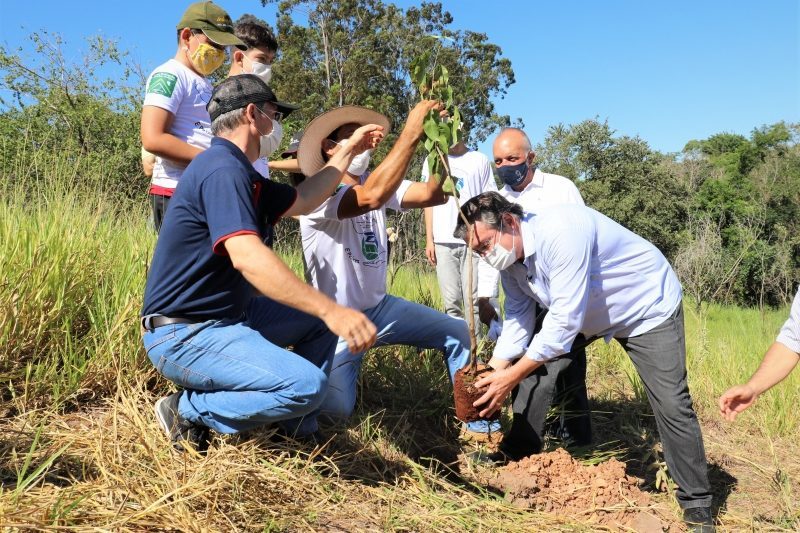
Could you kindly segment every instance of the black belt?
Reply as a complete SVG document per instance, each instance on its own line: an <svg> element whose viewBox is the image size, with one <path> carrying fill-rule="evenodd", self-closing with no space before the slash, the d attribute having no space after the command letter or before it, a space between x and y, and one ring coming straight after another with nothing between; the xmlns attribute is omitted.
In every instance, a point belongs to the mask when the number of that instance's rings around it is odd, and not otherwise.
<svg viewBox="0 0 800 533"><path fill-rule="evenodd" d="M141 318L142 327L146 330L152 332L159 327L174 324L191 324L201 322L204 320L197 318L171 317L160 315L148 315Z"/></svg>

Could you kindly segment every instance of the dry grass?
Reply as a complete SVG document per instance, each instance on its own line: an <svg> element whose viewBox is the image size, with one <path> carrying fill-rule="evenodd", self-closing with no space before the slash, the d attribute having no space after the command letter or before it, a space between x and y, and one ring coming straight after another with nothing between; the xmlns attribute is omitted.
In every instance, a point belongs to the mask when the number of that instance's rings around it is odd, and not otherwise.
<svg viewBox="0 0 800 533"><path fill-rule="evenodd" d="M435 470L443 465L424 467L399 452L388 436L378 436L368 428L370 418L336 436L322 452L271 443L269 429L246 437L218 437L206 457L172 452L152 416L153 395L141 384L130 387L121 386L117 395L94 409L59 416L35 411L3 421L4 483L0 499L0 523L9 528L137 531L155 529L190 531L246 530L339 531L478 531L503 530L570 529L566 519L515 510L498 498L464 482L452 482ZM31 453L31 473L36 465L49 464L29 485L11 483L38 431L39 443Z"/></svg>

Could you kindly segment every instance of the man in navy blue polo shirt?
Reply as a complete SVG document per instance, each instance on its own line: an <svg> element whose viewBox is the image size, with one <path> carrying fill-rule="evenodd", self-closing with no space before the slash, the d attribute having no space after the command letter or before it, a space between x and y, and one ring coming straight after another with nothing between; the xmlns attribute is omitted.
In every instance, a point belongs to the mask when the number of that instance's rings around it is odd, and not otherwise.
<svg viewBox="0 0 800 533"><path fill-rule="evenodd" d="M376 328L362 313L342 306L300 280L263 241L271 235L271 228L281 217L307 214L331 195L354 156L375 146L383 136L381 125L360 126L342 150L317 175L295 188L263 179L251 166L259 153L261 136L270 134L273 122L296 107L278 101L267 85L255 75L242 75L226 79L214 90L208 105L214 136L210 148L197 156L185 171L167 210L147 280L142 317L144 345L153 364L161 374L184 389L156 402L156 419L179 450L188 442L198 450L206 447L209 428L221 433L234 433L278 421L287 431L313 433L317 422L299 424L299 420L319 407L326 389L328 368L338 336L346 337L353 350L365 350L375 342Z"/></svg>

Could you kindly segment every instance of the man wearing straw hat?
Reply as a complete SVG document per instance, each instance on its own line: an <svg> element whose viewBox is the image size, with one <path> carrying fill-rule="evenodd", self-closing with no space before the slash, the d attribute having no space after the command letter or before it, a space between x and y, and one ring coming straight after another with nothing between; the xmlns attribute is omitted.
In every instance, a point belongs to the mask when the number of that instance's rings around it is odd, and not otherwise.
<svg viewBox="0 0 800 533"><path fill-rule="evenodd" d="M456 371L467 364L469 356L469 332L465 321L422 305L386 294L387 253L386 207L396 210L426 207L445 203L446 197L436 180L420 183L403 180L416 146L423 134L420 117L435 107L433 102L423 102L413 110L391 153L372 173L368 173L369 151L353 159L336 193L312 213L299 219L308 278L316 288L343 304L363 311L379 330L377 345L405 345L442 351L451 381ZM372 110L355 106L344 106L320 115L308 125L299 144L298 161L302 174L311 175L339 152L360 124L371 122L389 127L388 119ZM357 380L365 350L353 349L341 338L334 357L327 393L320 412L328 418L347 419L355 407ZM487 421L476 421L467 426L470 431L486 433L489 429Z"/></svg>

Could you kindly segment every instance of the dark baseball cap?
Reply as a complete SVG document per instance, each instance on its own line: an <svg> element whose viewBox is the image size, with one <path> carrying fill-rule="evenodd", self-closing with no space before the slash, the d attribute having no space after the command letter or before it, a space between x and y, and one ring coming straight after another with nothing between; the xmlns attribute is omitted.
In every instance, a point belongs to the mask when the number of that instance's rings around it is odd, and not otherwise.
<svg viewBox="0 0 800 533"><path fill-rule="evenodd" d="M250 74L241 74L228 77L216 86L206 107L212 121L221 115L228 112L245 107L250 103L257 104L267 102L274 104L284 117L293 111L299 108L299 106L279 101L267 84L257 76Z"/></svg>
<svg viewBox="0 0 800 533"><path fill-rule="evenodd" d="M215 44L223 46L235 46L242 50L246 50L248 46L235 35L233 23L228 13L211 1L192 3L186 10L177 26L177 29L189 28L202 30L205 35Z"/></svg>

